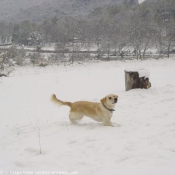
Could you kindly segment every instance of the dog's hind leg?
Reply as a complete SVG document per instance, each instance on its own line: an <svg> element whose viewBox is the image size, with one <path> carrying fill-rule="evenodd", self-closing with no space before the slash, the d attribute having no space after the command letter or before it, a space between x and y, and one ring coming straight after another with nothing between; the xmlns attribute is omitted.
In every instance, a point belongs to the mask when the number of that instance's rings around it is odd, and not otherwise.
<svg viewBox="0 0 175 175"><path fill-rule="evenodd" d="M72 124L77 124L76 120L72 118L71 117L69 114L69 119Z"/></svg>
<svg viewBox="0 0 175 175"><path fill-rule="evenodd" d="M70 111L69 116L70 122L73 124L77 124L77 120L81 120L83 117L84 116L83 113L79 112L74 112Z"/></svg>

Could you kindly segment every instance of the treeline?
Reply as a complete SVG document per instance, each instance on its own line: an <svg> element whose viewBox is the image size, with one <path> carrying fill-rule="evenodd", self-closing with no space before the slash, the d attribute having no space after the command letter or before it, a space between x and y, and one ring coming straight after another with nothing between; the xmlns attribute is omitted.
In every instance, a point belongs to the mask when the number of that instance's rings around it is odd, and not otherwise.
<svg viewBox="0 0 175 175"><path fill-rule="evenodd" d="M149 2L134 6L124 5L102 8L97 8L90 13L87 18L62 17L58 18L56 17L46 20L39 24L29 21L25 21L18 24L7 24L4 22L0 22L0 36L7 35L11 35L14 43L21 45L39 45L41 46L47 43L57 43L57 50L65 50L68 43L73 42L73 39L78 38L81 43L87 46L89 50L94 43L98 46L98 50L102 50L108 53L112 50L114 54L120 53L127 48L132 48L137 57L144 57L147 50L152 47L157 48L160 52L164 52L169 56L170 51L175 47L175 0L160 0L154 3L149 3Z"/></svg>

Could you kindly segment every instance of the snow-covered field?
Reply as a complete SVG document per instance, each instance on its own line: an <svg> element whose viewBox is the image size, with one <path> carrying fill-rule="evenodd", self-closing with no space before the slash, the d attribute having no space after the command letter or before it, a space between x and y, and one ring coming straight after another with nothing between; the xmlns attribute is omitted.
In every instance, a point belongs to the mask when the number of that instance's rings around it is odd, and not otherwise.
<svg viewBox="0 0 175 175"><path fill-rule="evenodd" d="M124 62L118 61L77 64L66 66L49 66L44 68L34 67L16 67L14 72L8 77L0 78L0 174L8 174L20 173L24 174L29 173L40 173L38 171L45 171L45 174L52 174L55 170L59 174L72 174L78 172L79 175L175 175L175 80L174 76L175 68L175 58L170 59L138 61L134 60ZM58 107L50 102L50 97L52 93L56 93L57 97L64 101L75 101L79 100L98 101L106 95L112 93L119 94L119 100L113 114L112 122L117 124L115 127L106 127L99 123L85 117L78 125L71 125L68 118L69 107ZM137 89L126 92L125 89L124 70L127 68L144 68L150 70L150 80L152 84L151 88L147 90L143 89ZM39 154L39 140L41 147L41 154Z"/></svg>

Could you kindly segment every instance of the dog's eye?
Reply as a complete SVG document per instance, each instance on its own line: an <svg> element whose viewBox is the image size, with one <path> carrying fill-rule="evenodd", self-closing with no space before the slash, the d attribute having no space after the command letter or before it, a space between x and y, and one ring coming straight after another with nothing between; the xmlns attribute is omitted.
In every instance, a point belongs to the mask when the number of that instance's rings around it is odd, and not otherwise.
<svg viewBox="0 0 175 175"><path fill-rule="evenodd" d="M113 98L109 97L110 100Z"/></svg>

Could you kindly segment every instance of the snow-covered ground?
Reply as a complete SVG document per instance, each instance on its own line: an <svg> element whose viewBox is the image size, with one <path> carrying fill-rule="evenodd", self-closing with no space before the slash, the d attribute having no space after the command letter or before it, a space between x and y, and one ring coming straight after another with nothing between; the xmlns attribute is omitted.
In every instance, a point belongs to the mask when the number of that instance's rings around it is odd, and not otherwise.
<svg viewBox="0 0 175 175"><path fill-rule="evenodd" d="M14 174L14 169L19 173L24 170L23 174L30 173L37 171L51 171L44 174L52 174L55 170L59 174L72 174L77 172L81 175L166 175L175 175L175 81L174 77L175 67L175 58L170 59L138 61L134 60L124 62L118 61L77 64L66 66L50 66L42 68L38 67L16 67L14 72L8 77L0 78L0 174ZM119 100L113 114L112 122L118 124L114 127L106 127L99 123L85 117L78 125L71 125L68 118L69 107L58 107L50 102L50 97L52 93L56 94L59 99L66 101L75 101L79 100L98 101L106 95L110 93L118 94ZM151 88L147 90L143 89L137 89L125 92L124 70L128 68L145 68L150 71L150 80L152 84ZM39 139L41 147L41 155L39 152Z"/></svg>
<svg viewBox="0 0 175 175"><path fill-rule="evenodd" d="M140 4L146 0L138 0L139 5Z"/></svg>

